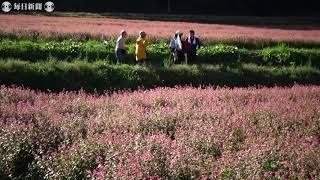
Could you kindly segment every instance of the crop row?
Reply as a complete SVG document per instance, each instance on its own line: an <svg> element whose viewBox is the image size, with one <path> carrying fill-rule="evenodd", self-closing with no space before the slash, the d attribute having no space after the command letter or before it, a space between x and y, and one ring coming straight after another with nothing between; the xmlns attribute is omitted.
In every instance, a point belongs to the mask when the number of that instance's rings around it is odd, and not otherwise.
<svg viewBox="0 0 320 180"><path fill-rule="evenodd" d="M92 63L81 61L71 62L73 63L53 61L34 63L18 60L0 60L0 84L13 85L21 85L35 89L58 91L64 90L78 90L83 89L87 91L92 91L96 90L100 92L106 90L147 88L151 88L161 86L167 87L179 85L190 85L197 86L208 85L227 86L232 87L255 86L261 85L270 86L278 85L283 86L292 85L296 83L301 84L320 84L320 73L319 69L308 66L294 67L279 67L277 68L265 66L259 66L254 64L230 65L180 65L169 67L145 66L119 65L111 65L103 61L99 61Z"/></svg>
<svg viewBox="0 0 320 180"><path fill-rule="evenodd" d="M41 60L46 60L51 58L55 58L66 61L72 61L76 59L85 59L91 62L101 58L112 63L115 61L114 48L115 46L113 41L103 42L91 40L87 41L76 41L72 40L56 41L48 41L14 40L3 39L0 43L0 58L16 58L34 62ZM208 45L198 50L198 58L197 63L207 63L212 64L230 62L247 62L265 65L277 66L300 65L305 65L307 64L318 67L320 66L320 49L315 48L311 49L291 48L284 45L256 50L251 50L229 45L218 44L214 45ZM164 60L169 59L170 55L169 49L166 43L156 43L158 44L153 44L148 47L149 59L151 63L159 64L163 64ZM131 63L134 62L134 44L130 44L128 54L127 63Z"/></svg>

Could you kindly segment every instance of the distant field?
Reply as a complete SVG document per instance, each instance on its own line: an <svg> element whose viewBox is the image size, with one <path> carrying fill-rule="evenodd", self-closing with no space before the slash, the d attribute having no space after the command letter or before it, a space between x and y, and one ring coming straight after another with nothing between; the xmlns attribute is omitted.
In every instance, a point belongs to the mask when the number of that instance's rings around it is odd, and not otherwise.
<svg viewBox="0 0 320 180"><path fill-rule="evenodd" d="M277 40L310 41L320 41L320 26L316 24L306 25L297 22L298 25L292 25L288 26L287 24L279 25L232 25L210 24L186 22L135 20L108 18L95 18L63 17L36 16L26 15L2 15L0 17L0 31L5 32L34 31L53 33L51 32L61 33L89 33L94 35L109 36L117 34L122 29L128 30L129 34L133 35L137 34L140 30L144 30L152 36L163 37L171 37L177 29L187 32L190 29L195 29L198 35L203 38L221 39L241 37L248 38L259 38Z"/></svg>
<svg viewBox="0 0 320 180"><path fill-rule="evenodd" d="M127 19L142 20L174 21L189 22L205 23L216 24L242 25L261 25L265 26L278 25L289 27L287 26L302 26L309 25L320 26L320 19L316 17L272 17L242 16L221 16L198 14L155 14L133 13L125 13L105 12L101 13L83 12L60 12L56 11L51 13L25 13L30 15L51 16L70 17L74 17L105 18Z"/></svg>

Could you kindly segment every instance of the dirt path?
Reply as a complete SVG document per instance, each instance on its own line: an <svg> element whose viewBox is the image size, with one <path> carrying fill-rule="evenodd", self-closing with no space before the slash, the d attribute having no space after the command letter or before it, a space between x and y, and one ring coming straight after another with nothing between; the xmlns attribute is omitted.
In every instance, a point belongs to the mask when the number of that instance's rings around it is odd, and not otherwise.
<svg viewBox="0 0 320 180"><path fill-rule="evenodd" d="M83 18L61 17L33 16L27 15L1 15L0 16L0 31L5 31L5 32L29 30L30 31L55 32L68 33L79 33L83 32L95 34L113 35L118 33L121 29L125 29L132 35L136 34L142 29L153 36L166 37L173 35L177 29L187 33L189 29L194 29L201 38L226 38L237 37L260 38L264 38L278 40L303 40L307 41L311 40L316 41L320 41L320 27L304 27L286 28L285 26L267 27L242 26L236 25L203 24L199 23L173 22L152 21L142 20L131 20L102 18Z"/></svg>

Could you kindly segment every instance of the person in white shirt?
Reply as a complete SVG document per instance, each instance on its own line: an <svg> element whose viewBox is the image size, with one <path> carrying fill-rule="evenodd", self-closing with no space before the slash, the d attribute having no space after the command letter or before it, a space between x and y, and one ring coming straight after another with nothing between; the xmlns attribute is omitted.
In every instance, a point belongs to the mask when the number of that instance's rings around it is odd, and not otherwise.
<svg viewBox="0 0 320 180"><path fill-rule="evenodd" d="M124 63L124 62L127 52L128 49L125 44L125 39L126 39L128 35L126 31L124 30L122 30L120 34L120 35L117 40L116 45L115 53L117 61L117 64L121 64Z"/></svg>

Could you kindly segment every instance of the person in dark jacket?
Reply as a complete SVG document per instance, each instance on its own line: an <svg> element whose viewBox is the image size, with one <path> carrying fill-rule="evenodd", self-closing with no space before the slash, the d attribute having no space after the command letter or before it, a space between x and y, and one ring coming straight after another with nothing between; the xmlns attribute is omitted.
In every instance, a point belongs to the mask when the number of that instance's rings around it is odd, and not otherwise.
<svg viewBox="0 0 320 180"><path fill-rule="evenodd" d="M201 46L201 42L199 38L195 36L195 32L194 30L190 30L190 33L187 39L186 40L188 43L192 45L192 47L190 51L188 52L189 60L189 61L194 62L196 61L197 55L197 48L198 50Z"/></svg>

